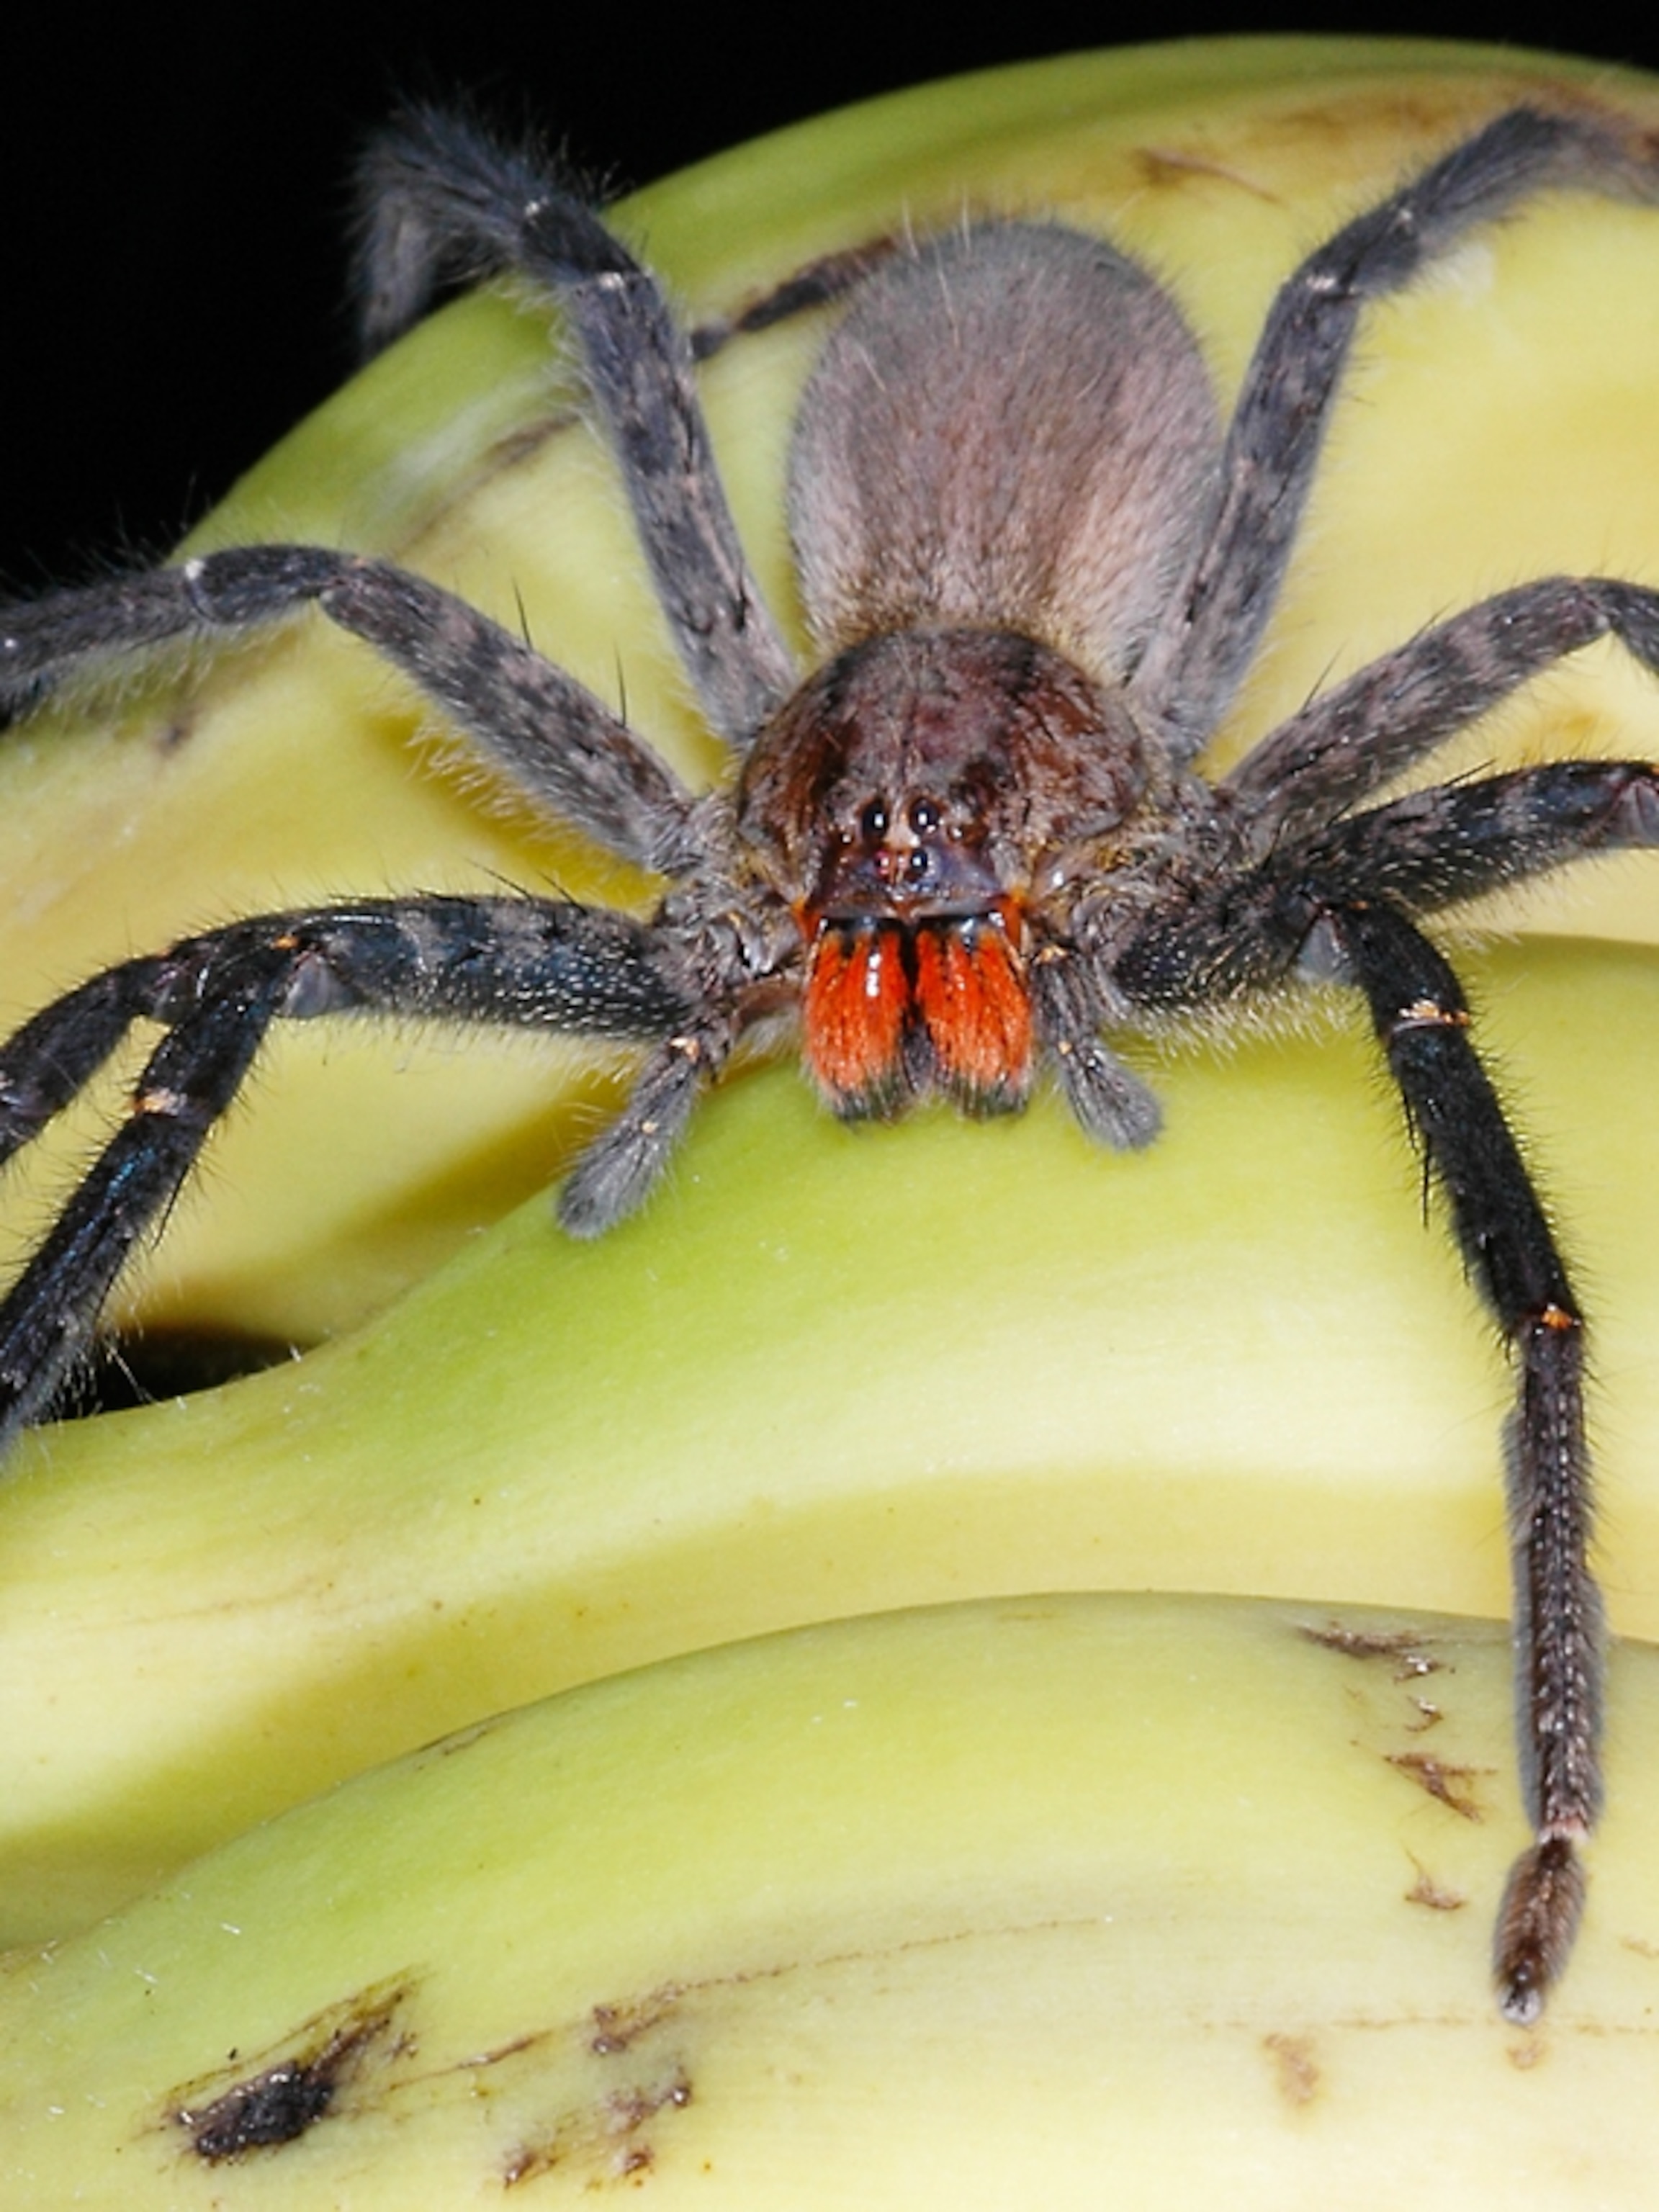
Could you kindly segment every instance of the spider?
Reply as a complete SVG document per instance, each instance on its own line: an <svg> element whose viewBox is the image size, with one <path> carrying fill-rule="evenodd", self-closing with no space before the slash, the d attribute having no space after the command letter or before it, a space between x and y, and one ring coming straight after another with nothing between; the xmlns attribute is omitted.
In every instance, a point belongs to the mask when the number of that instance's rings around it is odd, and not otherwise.
<svg viewBox="0 0 1659 2212"><path fill-rule="evenodd" d="M50 1409L130 1252L158 1226L274 1023L356 1009L629 1041L643 1052L626 1104L575 1162L557 1200L565 1229L593 1237L640 1206L740 1038L793 1015L811 1079L839 1117L891 1117L933 1094L977 1116L1018 1111L1046 1072L1091 1137L1129 1150L1156 1138L1158 1101L1107 1042L1336 981L1358 992L1519 1377L1509 1455L1522 1764L1534 1840L1511 1873L1494 1942L1500 2008L1532 2021L1567 1960L1584 1893L1582 1849L1600 1809L1601 1604L1589 1571L1582 1313L1542 1208L1472 1042L1467 1000L1421 917L1592 852L1659 843L1659 769L1644 762L1557 762L1375 801L1380 789L1550 663L1607 634L1659 672L1659 593L1607 578L1544 577L1430 628L1295 712L1218 781L1193 767L1250 664L1279 587L1360 313L1479 225L1563 184L1652 200L1659 171L1646 144L1604 118L1518 108L1492 121L1308 255L1275 295L1230 423L1222 425L1196 343L1168 291L1111 243L1053 223L988 219L820 268L803 294L841 303L793 425L789 514L816 664L804 678L749 577L711 454L685 337L660 289L551 163L441 111L413 110L378 142L366 167L363 286L371 345L416 319L441 281L507 270L559 296L619 462L656 592L702 709L733 757L726 781L698 794L576 681L458 598L396 567L311 545L257 544L49 597L0 616L0 692L21 706L94 663L247 630L313 605L396 665L532 799L667 884L647 919L555 897L411 896L289 910L234 922L106 969L45 1008L0 1048L0 1159L23 1146L82 1090L137 1020L162 1025L128 1114L0 1307L0 1438Z"/></svg>

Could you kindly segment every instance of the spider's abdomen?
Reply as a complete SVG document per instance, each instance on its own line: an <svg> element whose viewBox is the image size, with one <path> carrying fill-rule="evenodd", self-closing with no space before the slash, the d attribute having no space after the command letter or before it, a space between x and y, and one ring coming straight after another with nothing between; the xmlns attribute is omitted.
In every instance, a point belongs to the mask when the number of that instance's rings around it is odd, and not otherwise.
<svg viewBox="0 0 1659 2212"><path fill-rule="evenodd" d="M1101 678L1122 679L1189 563L1211 510L1221 441L1206 373L1190 331L1171 299L1145 270L1107 242L1060 227L989 222L936 238L896 258L865 284L826 346L802 398L792 448L790 519L805 603L818 645L831 653L877 631L994 623L1045 640Z"/></svg>
<svg viewBox="0 0 1659 2212"><path fill-rule="evenodd" d="M1117 831L1139 810L1150 781L1146 750L1119 701L1046 644L1003 630L908 630L865 640L808 680L761 734L738 785L736 827L745 860L793 912L805 949L802 1019L806 1063L835 1109L846 1116L896 1114L914 1097L940 1090L975 1113L1016 1109L1029 1095L1035 1036L1026 963L1046 908L1085 854L1092 876Z"/></svg>

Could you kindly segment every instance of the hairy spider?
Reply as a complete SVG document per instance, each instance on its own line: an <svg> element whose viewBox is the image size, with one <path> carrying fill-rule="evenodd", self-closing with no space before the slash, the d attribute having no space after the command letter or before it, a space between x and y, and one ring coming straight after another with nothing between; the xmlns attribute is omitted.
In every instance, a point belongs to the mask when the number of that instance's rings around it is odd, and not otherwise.
<svg viewBox="0 0 1659 2212"><path fill-rule="evenodd" d="M1111 244L1054 224L990 221L821 269L806 289L851 295L805 388L794 428L789 514L817 665L804 679L749 577L710 453L684 336L655 283L551 167L440 112L416 112L378 143L367 168L364 270L368 337L382 343L421 313L440 278L507 270L558 293L621 465L658 595L705 714L734 755L731 778L698 795L573 678L465 603L410 573L313 545L256 544L51 598L0 617L0 686L21 704L96 659L251 629L311 604L400 667L532 798L669 885L649 919L535 896L409 896L263 915L120 963L44 1009L0 1050L0 1158L21 1147L81 1090L139 1018L164 1025L124 1122L0 1307L0 1437L46 1413L130 1252L161 1219L273 1023L354 1009L629 1039L645 1048L627 1103L568 1174L558 1212L573 1234L597 1236L640 1205L744 1032L793 1011L809 1073L836 1115L887 1117L936 1092L976 1115L1018 1110L1046 1068L1091 1137L1137 1148L1158 1133L1158 1101L1105 1041L1336 980L1358 990L1520 1377L1510 1458L1523 1765L1535 1840L1511 1874L1495 1945L1501 2007L1533 2019L1571 1945L1599 1796L1600 1605L1589 1570L1581 1313L1543 1212L1471 1041L1464 995L1419 917L1591 852L1659 842L1659 771L1645 762L1559 762L1368 804L1380 788L1551 662L1608 633L1659 671L1659 593L1606 578L1545 577L1456 614L1313 699L1216 782L1192 769L1251 660L1280 584L1359 313L1476 226L1562 184L1652 200L1659 171L1648 145L1607 120L1518 108L1481 130L1309 255L1274 298L1230 425L1222 427L1196 343L1167 291Z"/></svg>

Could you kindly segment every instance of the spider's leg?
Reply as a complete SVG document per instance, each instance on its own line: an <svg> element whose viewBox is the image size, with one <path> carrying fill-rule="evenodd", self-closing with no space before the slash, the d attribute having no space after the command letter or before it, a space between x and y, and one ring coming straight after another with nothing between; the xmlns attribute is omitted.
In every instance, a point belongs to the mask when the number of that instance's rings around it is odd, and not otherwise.
<svg viewBox="0 0 1659 2212"><path fill-rule="evenodd" d="M1532 193L1568 184L1638 200L1659 198L1659 167L1640 139L1602 121L1518 108L1498 118L1389 198L1353 220L1305 258L1276 294L1247 372L1223 455L1216 510L1198 556L1133 678L1134 693L1181 750L1195 751L1215 726L1255 651L1280 586L1358 318L1366 301L1395 292L1474 226L1495 220Z"/></svg>
<svg viewBox="0 0 1659 2212"><path fill-rule="evenodd" d="M167 953L122 964L39 1014L0 1049L0 1143L9 1156L86 1083L136 1019L156 1019L168 1028L135 1085L129 1114L0 1306L0 1444L22 1423L40 1417L90 1340L105 1297L131 1252L164 1218L214 1124L232 1102L270 1023L361 1010L649 1042L680 1034L694 1013L672 952L650 927L611 911L540 900L433 896L266 915L181 942Z"/></svg>
<svg viewBox="0 0 1659 2212"><path fill-rule="evenodd" d="M1337 823L1264 873L1310 875L1322 884L1354 886L1357 896L1376 892L1419 914L1452 906L1594 854L1659 846L1659 766L1638 761L1564 761L1421 791Z"/></svg>
<svg viewBox="0 0 1659 2212"><path fill-rule="evenodd" d="M623 857L664 873L683 874L706 857L696 801L671 770L580 684L474 608L434 585L388 564L310 546L270 544L225 550L0 611L0 701L21 705L97 663L173 643L205 641L271 623L313 602L338 626L370 643L441 706L520 788Z"/></svg>
<svg viewBox="0 0 1659 2212"><path fill-rule="evenodd" d="M0 1047L0 1165L7 1162L80 1093L120 1043L134 1020L149 1009L161 980L161 961L140 958L102 972L41 1011Z"/></svg>
<svg viewBox="0 0 1659 2212"><path fill-rule="evenodd" d="M713 726L733 744L744 744L798 681L793 661L750 575L720 483L691 371L691 347L675 323L658 281L635 260L548 159L498 144L462 116L418 107L374 143L362 169L362 283L366 342L382 344L422 310L440 275L512 270L557 296L576 330L589 382L618 453L643 550L683 661Z"/></svg>
<svg viewBox="0 0 1659 2212"><path fill-rule="evenodd" d="M1139 916L1132 940L1104 958L1111 984L1129 1010L1170 1012L1283 988L1297 968L1317 976L1328 966L1324 933L1311 927L1313 901L1384 898L1416 915L1450 907L1594 854L1659 846L1659 765L1639 761L1564 761L1421 790L1288 841L1259 866L1206 878Z"/></svg>
<svg viewBox="0 0 1659 2212"><path fill-rule="evenodd" d="M1416 1131L1449 1200L1459 1243L1520 1368L1518 1405L1510 1437L1510 1510L1516 1602L1515 1633L1523 1777L1536 1841L1512 1870L1495 1939L1494 1963L1502 2009L1516 2022L1534 2020L1565 1963L1582 1907L1584 1881L1577 1849L1593 1828L1601 1806L1601 1607L1586 1559L1592 1520L1583 1400L1583 1316L1540 1205L1490 1081L1470 1042L1468 1007L1450 967L1406 917L1382 900L1328 908L1322 919L1352 980L1362 992Z"/></svg>
<svg viewBox="0 0 1659 2212"><path fill-rule="evenodd" d="M1555 577L1530 581L1468 609L1376 659L1285 721L1258 744L1218 787L1238 803L1238 822L1252 857L1263 858L1287 838L1352 807L1555 661L1605 635L1614 635L1648 667L1659 674L1659 592L1611 579Z"/></svg>
<svg viewBox="0 0 1659 2212"><path fill-rule="evenodd" d="M149 1060L132 1094L129 1117L85 1178L0 1307L0 1445L21 1426L45 1414L68 1372L88 1348L99 1310L129 1255L173 1202L209 1131L234 1096L268 1025L284 983L286 961L277 953L246 966L236 986L171 1030Z"/></svg>
<svg viewBox="0 0 1659 2212"><path fill-rule="evenodd" d="M1601 1605L1586 1560L1590 1527L1589 1464L1583 1434L1582 1316L1553 1238L1492 1086L1471 1045L1468 1006L1451 968L1376 879L1389 874L1361 819L1334 830L1322 853L1299 847L1270 866L1209 885L1182 919L1170 909L1152 915L1111 971L1117 989L1140 1008L1172 1010L1282 987L1299 963L1361 990L1413 1127L1448 1197L1457 1240L1520 1369L1519 1407L1510 1437L1510 1481L1522 1757L1535 1844L1514 1870L1498 1930L1495 1965L1503 2009L1517 2021L1534 2018L1571 1947L1584 1886L1576 1848L1593 1826L1600 1804ZM1509 808L1534 819L1531 862L1540 867L1595 844L1655 842L1659 793L1651 770L1614 764L1568 763L1425 796L1452 806L1446 835L1432 843L1443 877L1463 866L1466 884L1481 870L1458 852L1486 853L1485 884L1523 871L1527 859L1501 858L1489 825ZM1422 883L1435 871L1411 857L1399 862L1402 878ZM1387 807L1370 818L1400 833L1411 817Z"/></svg>

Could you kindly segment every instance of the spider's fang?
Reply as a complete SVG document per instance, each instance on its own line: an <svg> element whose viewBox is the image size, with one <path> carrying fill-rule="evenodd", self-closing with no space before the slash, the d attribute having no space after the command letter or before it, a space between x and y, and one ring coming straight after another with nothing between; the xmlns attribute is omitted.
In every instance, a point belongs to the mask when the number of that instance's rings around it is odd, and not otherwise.
<svg viewBox="0 0 1659 2212"><path fill-rule="evenodd" d="M932 1045L939 1082L970 1112L1006 1111L1023 1103L1029 1084L1031 1048L1031 1013L1027 989L1009 938L996 923L971 922L916 930L915 1006Z"/></svg>
<svg viewBox="0 0 1659 2212"><path fill-rule="evenodd" d="M882 1116L894 1110L903 1087L902 1074L903 1031L911 989L902 959L902 930L895 922L826 925L814 945L803 1008L806 1058L813 1075L836 1112L846 1118Z"/></svg>
<svg viewBox="0 0 1659 2212"><path fill-rule="evenodd" d="M886 1117L898 1111L909 1096L942 1088L968 1112L984 1114L1018 1109L1029 1091L1032 1050L1031 1006L1019 957L1000 916L930 917L910 924L885 917L822 922L816 931L803 1008L806 1060L832 1107L845 1118Z"/></svg>

